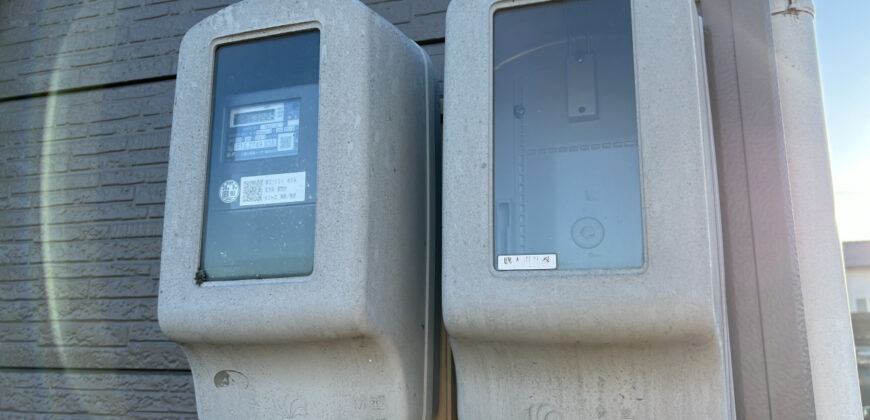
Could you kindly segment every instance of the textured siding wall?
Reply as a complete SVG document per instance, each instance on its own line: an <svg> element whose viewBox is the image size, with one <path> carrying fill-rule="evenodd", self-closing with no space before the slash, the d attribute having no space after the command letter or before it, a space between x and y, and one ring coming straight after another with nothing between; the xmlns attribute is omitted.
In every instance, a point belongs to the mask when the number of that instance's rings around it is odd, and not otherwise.
<svg viewBox="0 0 870 420"><path fill-rule="evenodd" d="M195 418L195 403L187 362L181 350L160 332L155 315L166 172L178 44L188 27L234 1L228 0L1 0L0 5L0 418L81 418L96 415L135 418ZM430 52L438 79L443 73L444 16L448 0L365 1Z"/></svg>
<svg viewBox="0 0 870 420"><path fill-rule="evenodd" d="M186 373L121 372L109 374L92 371L88 372L74 371L59 372L45 371L40 372L0 371L0 387L3 405L14 407L14 411L5 408L0 413L4 419L79 419L106 416L110 418L150 419L195 418L195 405L190 375Z"/></svg>
<svg viewBox="0 0 870 420"><path fill-rule="evenodd" d="M188 369L184 354L159 331L156 320L156 301L168 143L174 82L166 81L0 103L0 163L0 350L0 367L16 369L0 371L0 417L37 412L129 415L159 407L172 407L173 416L193 416L194 405L188 376L180 378L174 370ZM67 369L86 372L62 374Z"/></svg>
<svg viewBox="0 0 870 420"><path fill-rule="evenodd" d="M43 92L173 76L176 69L178 45L187 29L205 17L236 1L228 0L3 0L0 4L0 72L0 99ZM365 2L417 42L444 38L444 17L448 0L370 0Z"/></svg>

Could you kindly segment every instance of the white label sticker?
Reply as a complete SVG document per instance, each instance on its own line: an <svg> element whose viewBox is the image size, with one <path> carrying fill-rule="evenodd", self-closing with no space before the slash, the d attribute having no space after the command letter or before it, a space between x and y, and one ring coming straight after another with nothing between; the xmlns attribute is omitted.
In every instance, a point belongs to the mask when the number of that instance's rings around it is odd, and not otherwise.
<svg viewBox="0 0 870 420"><path fill-rule="evenodd" d="M522 254L520 255L499 255L497 259L497 270L551 270L557 268L557 258L556 254Z"/></svg>
<svg viewBox="0 0 870 420"><path fill-rule="evenodd" d="M286 173L269 175L245 177L241 177L241 185L240 206L247 206L299 202L305 200L305 192L306 188L305 179L305 172L296 172L292 173Z"/></svg>

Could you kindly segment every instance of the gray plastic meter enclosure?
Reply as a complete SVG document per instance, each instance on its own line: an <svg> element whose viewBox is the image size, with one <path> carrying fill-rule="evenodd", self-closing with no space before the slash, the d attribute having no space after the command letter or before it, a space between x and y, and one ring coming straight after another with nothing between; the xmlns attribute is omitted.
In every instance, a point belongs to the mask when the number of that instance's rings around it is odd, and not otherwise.
<svg viewBox="0 0 870 420"><path fill-rule="evenodd" d="M523 1L455 0L448 10L449 41L446 51L444 139L443 267L445 320L453 337L478 336L534 342L541 340L599 342L706 338L720 315L719 227L711 136L697 12L691 0L669 0L665 3L642 0Z"/></svg>
<svg viewBox="0 0 870 420"><path fill-rule="evenodd" d="M433 86L428 57L422 49L370 9L355 0L248 0L227 7L190 29L181 43L174 108L161 265L158 316L164 333L182 346L189 359L195 382L198 412L203 418L366 418L427 419L432 410L433 319L434 296L431 287L433 243Z"/></svg>
<svg viewBox="0 0 870 420"><path fill-rule="evenodd" d="M730 375L722 291L718 205L702 40L694 0L453 0L447 11L443 168L443 317L455 354L460 418L589 418L614 415L620 418L729 418Z"/></svg>

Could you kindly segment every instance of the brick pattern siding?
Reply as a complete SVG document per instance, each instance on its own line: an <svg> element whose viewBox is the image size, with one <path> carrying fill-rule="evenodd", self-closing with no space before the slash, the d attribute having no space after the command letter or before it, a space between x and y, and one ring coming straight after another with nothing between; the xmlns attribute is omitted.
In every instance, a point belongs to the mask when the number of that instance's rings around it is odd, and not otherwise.
<svg viewBox="0 0 870 420"><path fill-rule="evenodd" d="M108 373L97 371L48 372L23 372L11 370L0 370L0 413L3 419L89 419L97 416L120 417L131 419L196 419L196 413L190 374L170 372L134 372Z"/></svg>
<svg viewBox="0 0 870 420"><path fill-rule="evenodd" d="M61 414L84 413L148 417L155 408L179 405L168 412L190 417L194 406L188 375L143 373L111 373L115 370L132 371L185 370L188 364L181 350L160 332L156 319L156 302L166 171L174 82L168 81L21 100L0 102L0 298L0 367L20 369L0 372L0 418L40 414L45 410ZM121 388L75 388L81 376L104 382L119 381ZM101 369L104 373L65 375L54 369ZM163 394L166 382L181 383L188 388ZM41 387L50 381L64 381L68 388ZM141 376L143 388L134 386Z"/></svg>
<svg viewBox="0 0 870 420"><path fill-rule="evenodd" d="M0 75L0 99L46 92L173 76L176 70L178 47L185 32L197 22L235 1L231 0L4 0L0 4ZM367 4L416 41L429 41L443 38L445 12L448 0L367 0Z"/></svg>

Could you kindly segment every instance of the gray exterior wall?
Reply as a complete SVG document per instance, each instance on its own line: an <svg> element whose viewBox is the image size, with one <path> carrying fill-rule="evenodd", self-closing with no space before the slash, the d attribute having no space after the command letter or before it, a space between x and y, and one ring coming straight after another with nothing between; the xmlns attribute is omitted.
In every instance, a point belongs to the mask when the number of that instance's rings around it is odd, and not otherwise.
<svg viewBox="0 0 870 420"><path fill-rule="evenodd" d="M185 355L159 331L156 318L157 290L166 173L178 46L188 27L234 1L222 0L5 0L0 3L0 418L89 418L95 415L134 418L192 418L196 416L192 384ZM443 73L444 16L448 0L365 1L430 52L438 79Z"/></svg>

